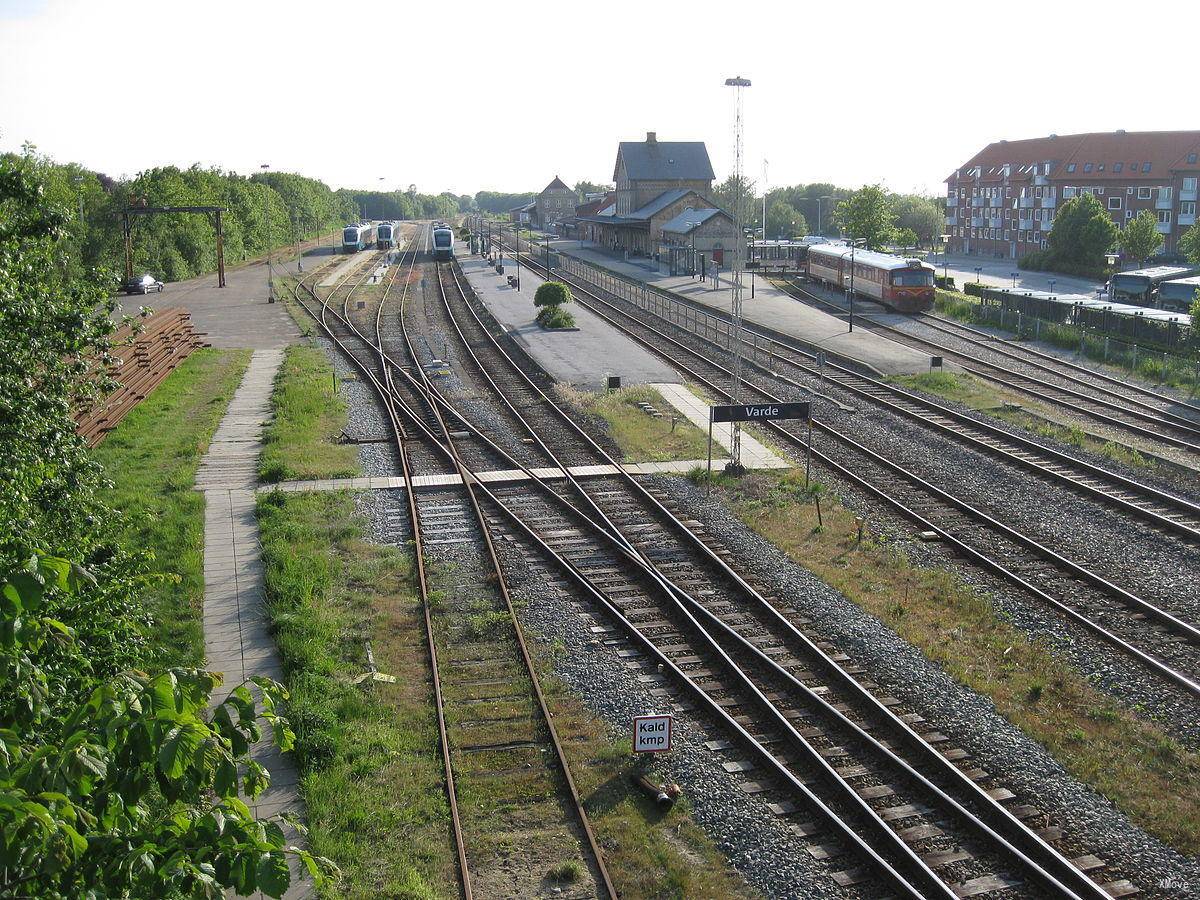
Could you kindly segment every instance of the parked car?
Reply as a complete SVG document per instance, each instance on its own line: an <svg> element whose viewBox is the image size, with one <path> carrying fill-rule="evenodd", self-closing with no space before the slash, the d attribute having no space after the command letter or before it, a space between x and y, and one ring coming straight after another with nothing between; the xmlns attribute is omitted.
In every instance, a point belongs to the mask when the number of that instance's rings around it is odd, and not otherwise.
<svg viewBox="0 0 1200 900"><path fill-rule="evenodd" d="M138 278L130 279L124 283L123 289L126 294L147 294L151 292L161 292L164 287L163 282L156 280L151 274L146 274Z"/></svg>

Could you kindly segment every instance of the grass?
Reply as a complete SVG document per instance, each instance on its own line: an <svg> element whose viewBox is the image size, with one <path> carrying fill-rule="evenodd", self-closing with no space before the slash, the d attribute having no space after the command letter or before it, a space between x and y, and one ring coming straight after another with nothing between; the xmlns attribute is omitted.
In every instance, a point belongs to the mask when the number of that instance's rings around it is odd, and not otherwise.
<svg viewBox="0 0 1200 900"><path fill-rule="evenodd" d="M342 880L328 895L351 898L386 896L418 899L456 896L454 861L430 689L421 609L409 578L410 558L396 549L366 542L354 514L352 494L265 494L259 503L268 606L292 699L288 709L297 733L297 753L313 851L332 858L342 870ZM350 681L368 670L366 647L369 640L380 672L396 677L396 683L371 682L361 688Z"/></svg>
<svg viewBox="0 0 1200 900"><path fill-rule="evenodd" d="M629 387L603 393L591 393L559 387L575 405L607 421L611 435L630 461L666 461L704 459L707 453L707 436L683 416L675 412L658 391L646 386ZM654 418L637 406L640 401L648 403L664 414L662 418Z"/></svg>
<svg viewBox="0 0 1200 900"><path fill-rule="evenodd" d="M1146 457L1135 448L1092 436L1077 426L1059 424L1042 413L1042 407L1014 393L993 386L969 373L932 372L909 376L898 376L890 380L905 387L913 388L960 403L970 408L1019 427L1038 436L1094 453L1131 468L1154 467L1155 459Z"/></svg>
<svg viewBox="0 0 1200 900"><path fill-rule="evenodd" d="M202 611L203 585L204 498L193 489L199 464L248 363L251 351L202 349L191 354L149 397L132 410L93 453L114 483L107 499L128 518L124 536L128 543L154 552L153 570L178 576L179 582L151 585L146 597L154 623L145 664L151 669L175 665L199 665L203 657Z"/></svg>
<svg viewBox="0 0 1200 900"><path fill-rule="evenodd" d="M360 474L355 445L335 442L347 422L346 405L337 393L334 373L328 358L320 348L306 345L293 345L287 349L284 363L277 377L272 396L275 417L264 433L264 447L259 466L259 479L269 483L285 480L348 477Z"/></svg>
<svg viewBox="0 0 1200 900"><path fill-rule="evenodd" d="M828 497L822 504L824 528L817 527L816 511L803 487L801 472L753 474L737 482L717 482L741 519L803 566L888 625L958 681L992 700L1000 714L1040 743L1075 777L1099 791L1145 830L1187 854L1200 851L1200 758L1156 726L1092 687L1085 676L1013 626L987 599L948 570L912 565L902 550L867 530L859 543L855 515Z"/></svg>

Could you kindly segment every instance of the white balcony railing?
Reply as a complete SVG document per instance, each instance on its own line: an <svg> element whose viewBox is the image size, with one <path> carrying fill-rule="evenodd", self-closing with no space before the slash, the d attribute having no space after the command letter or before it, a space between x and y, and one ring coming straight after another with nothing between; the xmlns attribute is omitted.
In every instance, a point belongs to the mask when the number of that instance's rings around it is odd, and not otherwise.
<svg viewBox="0 0 1200 900"><path fill-rule="evenodd" d="M1037 202L1037 198L1030 196L1024 196L1019 198L1018 203L1018 208L1023 209L1027 209L1034 208Z"/></svg>
<svg viewBox="0 0 1200 900"><path fill-rule="evenodd" d="M1173 207L1173 198L1169 196L1164 197L1160 195L1157 198L1155 204L1155 208L1159 210L1171 210Z"/></svg>
<svg viewBox="0 0 1200 900"><path fill-rule="evenodd" d="M1191 226L1195 224L1196 220L1195 214L1180 214L1178 217L1178 223L1180 227Z"/></svg>
<svg viewBox="0 0 1200 900"><path fill-rule="evenodd" d="M1163 234L1169 234L1171 231L1171 223L1157 222L1156 226L1158 233Z"/></svg>
<svg viewBox="0 0 1200 900"><path fill-rule="evenodd" d="M1196 201L1198 198L1198 194L1197 190L1181 190L1178 198L1182 201Z"/></svg>
<svg viewBox="0 0 1200 900"><path fill-rule="evenodd" d="M946 224L949 228L957 225L959 220L957 215L948 215L946 218Z"/></svg>
<svg viewBox="0 0 1200 900"><path fill-rule="evenodd" d="M951 196L946 198L946 206L949 207L958 206L958 200L957 196Z"/></svg>
<svg viewBox="0 0 1200 900"><path fill-rule="evenodd" d="M971 227L986 227L986 218L981 216L973 216L971 219Z"/></svg>
<svg viewBox="0 0 1200 900"><path fill-rule="evenodd" d="M1051 229L1053 224L1052 220L1047 219L1040 222L1040 230L1044 232L1049 232Z"/></svg>
<svg viewBox="0 0 1200 900"><path fill-rule="evenodd" d="M1033 178L1033 184L1036 186L1046 186L1049 182L1048 176L1044 175L1035 175Z"/></svg>
<svg viewBox="0 0 1200 900"><path fill-rule="evenodd" d="M1053 196L1042 197L1040 201L1041 208L1046 209L1052 209L1056 207L1056 198Z"/></svg>

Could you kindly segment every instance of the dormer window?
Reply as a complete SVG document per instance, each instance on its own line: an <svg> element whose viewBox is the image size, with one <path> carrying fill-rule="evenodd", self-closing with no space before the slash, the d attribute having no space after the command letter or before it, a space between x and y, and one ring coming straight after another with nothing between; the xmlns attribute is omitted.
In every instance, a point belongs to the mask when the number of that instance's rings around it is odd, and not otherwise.
<svg viewBox="0 0 1200 900"><path fill-rule="evenodd" d="M1118 174L1122 172L1123 166L1123 162L1116 162L1113 169L1114 174Z"/></svg>
<svg viewBox="0 0 1200 900"><path fill-rule="evenodd" d="M1069 163L1066 170L1069 174L1075 172L1076 168L1076 163Z"/></svg>
<svg viewBox="0 0 1200 900"><path fill-rule="evenodd" d="M1084 173L1089 173L1093 171L1093 164L1089 162L1085 164L1084 169Z"/></svg>

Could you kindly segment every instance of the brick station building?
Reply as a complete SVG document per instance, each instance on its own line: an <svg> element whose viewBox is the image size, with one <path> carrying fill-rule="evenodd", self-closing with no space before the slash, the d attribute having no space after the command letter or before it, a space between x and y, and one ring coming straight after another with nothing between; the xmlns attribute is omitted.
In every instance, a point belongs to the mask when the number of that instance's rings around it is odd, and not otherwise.
<svg viewBox="0 0 1200 900"><path fill-rule="evenodd" d="M695 234L697 252L704 249L718 259L736 244L735 230L728 216L696 213L705 210L719 211L710 198L714 173L704 142L659 142L654 132L648 132L644 142L620 142L614 167L615 207L577 217L580 228L607 249L645 256L659 255L680 237L676 232L664 238L664 228L669 222L677 229L685 222L695 222L688 227L689 239L693 229L705 228Z"/></svg>
<svg viewBox="0 0 1200 900"><path fill-rule="evenodd" d="M574 217L578 194L557 176L535 197L532 223L543 230L548 230L553 226Z"/></svg>
<svg viewBox="0 0 1200 900"><path fill-rule="evenodd" d="M1179 237L1196 222L1197 185L1200 174L1200 131L1116 132L1063 135L1012 141L1002 140L988 145L947 178L947 230L950 252L1015 259L1044 248L1057 209L1066 201L1082 193L1095 194L1121 229L1144 209L1154 213L1164 239L1163 254L1175 254Z"/></svg>

